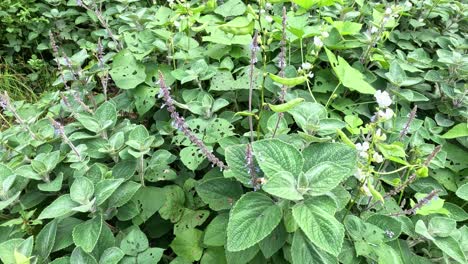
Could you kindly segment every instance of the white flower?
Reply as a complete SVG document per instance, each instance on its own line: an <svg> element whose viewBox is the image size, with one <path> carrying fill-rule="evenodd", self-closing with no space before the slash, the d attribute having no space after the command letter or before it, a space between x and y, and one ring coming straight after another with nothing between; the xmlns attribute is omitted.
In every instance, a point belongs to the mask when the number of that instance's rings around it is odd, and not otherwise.
<svg viewBox="0 0 468 264"><path fill-rule="evenodd" d="M323 43L321 39L317 36L315 36L313 40L314 45L319 48L323 47Z"/></svg>
<svg viewBox="0 0 468 264"><path fill-rule="evenodd" d="M179 28L180 26L180 22L178 21L174 21L173 23L176 28Z"/></svg>
<svg viewBox="0 0 468 264"><path fill-rule="evenodd" d="M385 134L382 134L382 132L380 128L379 127L375 133L375 136L376 140L383 141L385 141L387 138Z"/></svg>
<svg viewBox="0 0 468 264"><path fill-rule="evenodd" d="M265 15L265 20L269 23L270 23L274 20L273 19L272 17L267 15L266 17Z"/></svg>
<svg viewBox="0 0 468 264"><path fill-rule="evenodd" d="M310 72L307 74L308 78L312 78L311 79L314 77L314 73Z"/></svg>
<svg viewBox="0 0 468 264"><path fill-rule="evenodd" d="M304 70L310 70L312 67L311 63L307 62L303 63L301 64L303 65L301 65Z"/></svg>
<svg viewBox="0 0 468 264"><path fill-rule="evenodd" d="M357 143L355 144L356 148L358 151L363 152L367 151L369 148L369 143L366 141L362 143Z"/></svg>
<svg viewBox="0 0 468 264"><path fill-rule="evenodd" d="M392 109L388 108L386 109L384 110L386 111L380 110L378 112L378 116L385 121L391 119L393 117L394 113Z"/></svg>
<svg viewBox="0 0 468 264"><path fill-rule="evenodd" d="M354 175L354 177L358 179L360 181L364 180L366 175L363 172L359 167Z"/></svg>
<svg viewBox="0 0 468 264"><path fill-rule="evenodd" d="M373 160L377 163L379 163L383 162L383 159L382 154L381 156L378 152L374 152L373 156Z"/></svg>
<svg viewBox="0 0 468 264"><path fill-rule="evenodd" d="M389 17L385 16L384 16L382 20L382 26L388 23L389 19Z"/></svg>
<svg viewBox="0 0 468 264"><path fill-rule="evenodd" d="M411 2L409 1L405 3L405 6L409 8L411 8L413 6Z"/></svg>
<svg viewBox="0 0 468 264"><path fill-rule="evenodd" d="M366 196L372 196L372 195L366 183L362 186L362 187L361 189Z"/></svg>
<svg viewBox="0 0 468 264"><path fill-rule="evenodd" d="M375 96L377 102L381 108L385 108L391 105L392 104L392 100L388 92L384 91L377 90L374 95L374 98Z"/></svg>
<svg viewBox="0 0 468 264"><path fill-rule="evenodd" d="M173 5L174 4L174 0L167 0L167 1L169 5Z"/></svg>
<svg viewBox="0 0 468 264"><path fill-rule="evenodd" d="M321 34L322 37L325 38L329 37L329 33L325 31L324 30Z"/></svg>
<svg viewBox="0 0 468 264"><path fill-rule="evenodd" d="M393 12L391 7L387 7L385 10L385 15L390 16Z"/></svg>
<svg viewBox="0 0 468 264"><path fill-rule="evenodd" d="M271 3L266 3L265 6L266 11L267 10L271 10L273 7Z"/></svg>
<svg viewBox="0 0 468 264"><path fill-rule="evenodd" d="M371 26L370 31L371 34L374 34L378 32L378 28L374 26Z"/></svg>
<svg viewBox="0 0 468 264"><path fill-rule="evenodd" d="M363 152L359 152L359 156L364 159L368 159L369 155L366 151L361 151Z"/></svg>
<svg viewBox="0 0 468 264"><path fill-rule="evenodd" d="M266 11L263 9L262 8L259 12L260 14L264 14Z"/></svg>

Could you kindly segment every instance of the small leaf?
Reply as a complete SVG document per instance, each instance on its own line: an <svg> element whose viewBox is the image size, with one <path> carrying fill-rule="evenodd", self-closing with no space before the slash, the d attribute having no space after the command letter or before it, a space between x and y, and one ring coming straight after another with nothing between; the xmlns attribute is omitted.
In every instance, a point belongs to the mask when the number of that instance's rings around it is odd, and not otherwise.
<svg viewBox="0 0 468 264"><path fill-rule="evenodd" d="M189 229L184 231L177 234L176 237L172 242L170 246L177 255L183 257L188 260L192 262L200 260L202 256L203 250L202 246L201 241L203 234L203 232L197 229Z"/></svg>
<svg viewBox="0 0 468 264"><path fill-rule="evenodd" d="M78 203L74 202L71 198L69 194L66 194L59 197L44 209L38 217L38 219L56 218L67 215L67 214L71 213L73 208L79 205Z"/></svg>
<svg viewBox="0 0 468 264"><path fill-rule="evenodd" d="M149 243L147 238L145 234L136 226L132 226L134 227L131 227L131 231L123 238L120 244L120 249L127 255L133 256L137 256L139 253L144 251L149 247Z"/></svg>
<svg viewBox="0 0 468 264"><path fill-rule="evenodd" d="M451 139L455 138L464 137L468 136L468 125L465 123L460 123L451 128L451 129L441 136L442 138Z"/></svg>
<svg viewBox="0 0 468 264"><path fill-rule="evenodd" d="M42 260L46 260L51 252L54 246L56 237L58 220L54 219L44 226L37 236L35 245L35 250L36 254L38 254Z"/></svg>
<svg viewBox="0 0 468 264"><path fill-rule="evenodd" d="M92 181L85 177L81 176L76 178L70 188L70 198L74 201L81 204L85 204L89 202L94 193L94 185Z"/></svg>
<svg viewBox="0 0 468 264"><path fill-rule="evenodd" d="M456 195L462 199L466 201L468 201L468 183L465 183L465 184L459 187L456 192Z"/></svg>
<svg viewBox="0 0 468 264"><path fill-rule="evenodd" d="M120 249L116 247L110 247L112 248L107 248L101 255L100 257L99 264L118 264L120 260L125 256L124 252Z"/></svg>
<svg viewBox="0 0 468 264"><path fill-rule="evenodd" d="M82 223L76 226L73 230L73 240L76 246L82 248L86 252L91 252L97 244L102 229L103 223L102 215L98 215L92 219Z"/></svg>

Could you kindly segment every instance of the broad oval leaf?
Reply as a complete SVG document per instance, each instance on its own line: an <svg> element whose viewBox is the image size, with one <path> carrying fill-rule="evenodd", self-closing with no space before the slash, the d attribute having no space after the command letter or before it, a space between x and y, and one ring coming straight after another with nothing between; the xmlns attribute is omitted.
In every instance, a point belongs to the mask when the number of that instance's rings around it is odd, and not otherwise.
<svg viewBox="0 0 468 264"><path fill-rule="evenodd" d="M298 176L302 170L304 160L300 152L293 146L285 142L278 139L265 139L253 143L254 156L258 162L260 167L267 177L267 178L275 175L279 171L286 171L291 173L295 176Z"/></svg>
<svg viewBox="0 0 468 264"><path fill-rule="evenodd" d="M297 204L292 208L293 217L306 236L318 247L331 254L336 257L341 251L344 238L344 228L342 224L336 220L334 216L323 210L320 204L314 204L313 200L308 200L303 203Z"/></svg>
<svg viewBox="0 0 468 264"><path fill-rule="evenodd" d="M298 183L297 182L296 177L289 172L285 171L278 172L268 179L266 183L261 187L264 191L275 196L286 199L295 201L298 200L302 200L303 198L302 194L297 190Z"/></svg>
<svg viewBox="0 0 468 264"><path fill-rule="evenodd" d="M227 250L235 252L243 250L251 247L269 235L281 221L282 215L281 207L276 204L273 200L266 195L256 192L249 192L241 197L239 201L234 206L231 211L227 229Z"/></svg>
<svg viewBox="0 0 468 264"><path fill-rule="evenodd" d="M90 252L93 250L97 243L102 230L103 222L102 215L98 215L92 219L82 223L74 227L72 235L75 245L82 248L86 252Z"/></svg>

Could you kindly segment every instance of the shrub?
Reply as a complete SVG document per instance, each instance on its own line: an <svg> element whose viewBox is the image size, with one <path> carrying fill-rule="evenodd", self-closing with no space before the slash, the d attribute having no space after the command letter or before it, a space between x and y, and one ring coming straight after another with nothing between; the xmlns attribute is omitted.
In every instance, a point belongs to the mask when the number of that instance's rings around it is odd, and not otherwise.
<svg viewBox="0 0 468 264"><path fill-rule="evenodd" d="M36 103L12 100L4 91L0 96L3 117L10 125L0 133L0 206L2 218L0 228L0 259L5 263L354 263L368 262L389 263L466 263L468 229L463 224L468 218L464 208L467 200L466 153L468 130L466 123L466 56L463 52L465 20L449 15L466 9L460 2L440 3L408 2L395 5L358 1L263 1L247 4L240 0L224 1L169 1L163 4L146 5L132 1L106 2L77 1L68 5L101 28L72 31L90 33L69 50L61 32L48 32L53 64L57 67L55 84L61 91L44 93Z"/></svg>

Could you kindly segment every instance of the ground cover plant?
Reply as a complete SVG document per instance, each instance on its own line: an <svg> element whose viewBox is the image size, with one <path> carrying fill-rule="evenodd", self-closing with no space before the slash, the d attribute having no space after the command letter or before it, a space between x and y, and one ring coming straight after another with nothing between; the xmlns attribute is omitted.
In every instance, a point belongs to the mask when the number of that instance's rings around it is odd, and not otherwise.
<svg viewBox="0 0 468 264"><path fill-rule="evenodd" d="M0 22L8 27L0 28L0 54L9 68L20 60L32 66L15 68L24 77L50 84L40 95L12 78L0 80L0 262L8 264L43 263L171 263L234 264L257 263L467 263L468 259L468 194L467 57L466 53L467 5L461 1L412 1L398 2L314 0L207 1L61 0L1 2Z"/></svg>

